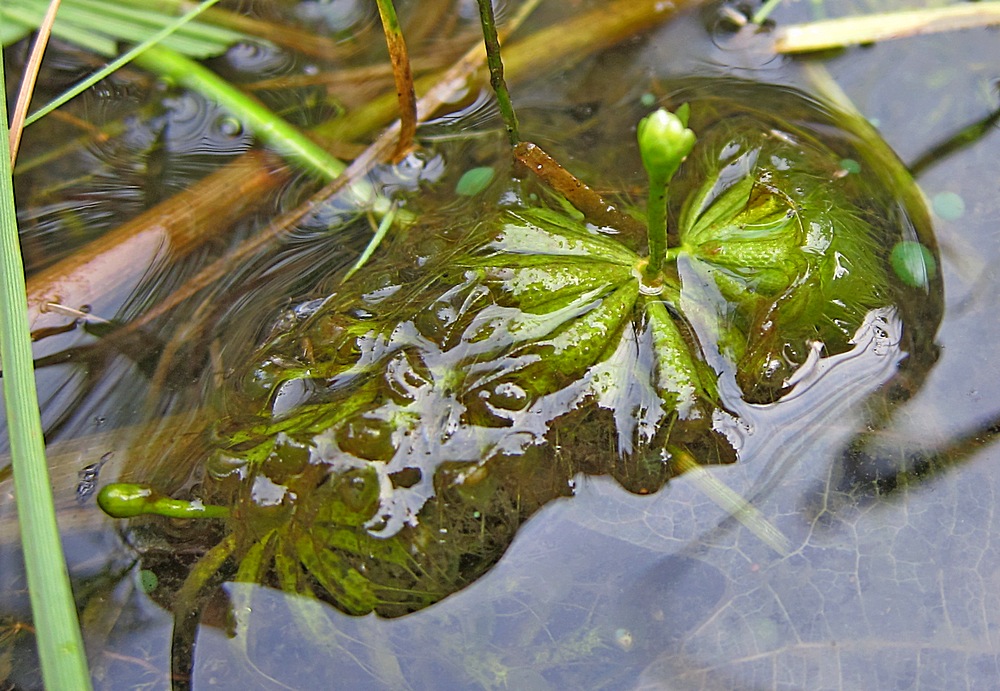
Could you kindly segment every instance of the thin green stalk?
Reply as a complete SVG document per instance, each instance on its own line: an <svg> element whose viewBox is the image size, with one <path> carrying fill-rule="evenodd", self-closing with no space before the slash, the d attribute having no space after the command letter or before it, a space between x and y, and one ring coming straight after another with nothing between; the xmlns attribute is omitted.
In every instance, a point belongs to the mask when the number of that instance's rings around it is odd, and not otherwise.
<svg viewBox="0 0 1000 691"><path fill-rule="evenodd" d="M490 82L497 98L499 107L505 123L511 147L515 147L520 142L518 122L504 77L504 71L492 0L478 0L479 8L490 75Z"/></svg>
<svg viewBox="0 0 1000 691"><path fill-rule="evenodd" d="M382 219L376 231L363 252L355 263L346 273L341 281L342 285L344 283L369 261L372 256L386 236L395 218L397 211L396 206L392 205Z"/></svg>
<svg viewBox="0 0 1000 691"><path fill-rule="evenodd" d="M243 122L256 136L287 158L329 180L336 178L346 169L345 164L335 158L297 129L270 111L256 99L240 90L197 62L170 49L158 45L149 47L134 59L136 64L148 70L170 78L186 88L196 91L219 104L224 109L240 118Z"/></svg>
<svg viewBox="0 0 1000 691"><path fill-rule="evenodd" d="M757 11L753 16L751 21L755 24L760 25L768 18L773 11L779 7L783 0L767 0Z"/></svg>
<svg viewBox="0 0 1000 691"><path fill-rule="evenodd" d="M20 252L12 185L8 139L6 99L0 96L0 360L3 366L3 388L12 458L15 491L28 586L44 683L47 689L91 689L91 684L77 614L59 535L45 454L31 352L23 263ZM0 94L4 94L3 57L0 49Z"/></svg>
<svg viewBox="0 0 1000 691"><path fill-rule="evenodd" d="M661 175L649 175L649 193L647 201L647 220L649 261L645 270L645 278L654 280L659 277L666 256L667 246L667 228L666 201L669 178Z"/></svg>

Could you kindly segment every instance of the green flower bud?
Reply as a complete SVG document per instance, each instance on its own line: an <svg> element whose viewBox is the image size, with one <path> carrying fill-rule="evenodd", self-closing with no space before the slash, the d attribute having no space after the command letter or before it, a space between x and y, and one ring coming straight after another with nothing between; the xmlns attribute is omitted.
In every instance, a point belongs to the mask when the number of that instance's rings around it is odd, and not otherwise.
<svg viewBox="0 0 1000 691"><path fill-rule="evenodd" d="M686 127L684 119L662 108L642 119L639 123L637 131L640 152L644 167L651 179L660 179L666 182L674 175L681 163L693 149L696 139L694 132Z"/></svg>
<svg viewBox="0 0 1000 691"><path fill-rule="evenodd" d="M164 497L152 489L143 485L128 483L114 483L104 487L97 496L97 502L104 512L113 518L130 518L142 515L157 515L175 518L224 518L230 513L226 507L206 505L199 501L192 502Z"/></svg>

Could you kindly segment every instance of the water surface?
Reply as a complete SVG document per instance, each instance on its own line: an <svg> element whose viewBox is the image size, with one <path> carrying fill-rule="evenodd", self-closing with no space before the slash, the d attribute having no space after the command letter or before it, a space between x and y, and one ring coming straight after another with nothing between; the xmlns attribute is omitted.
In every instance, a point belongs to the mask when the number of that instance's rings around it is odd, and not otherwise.
<svg viewBox="0 0 1000 691"><path fill-rule="evenodd" d="M311 688L334 675L344 688L714 689L739 688L984 688L997 678L1000 616L996 454L992 441L1000 397L994 362L997 238L998 136L993 132L925 168L918 180L932 206L945 286L945 310L936 338L940 353L919 389L870 430L860 400L897 362L871 357L815 373L814 393L779 415L747 410L754 430L740 464L710 469L711 475L745 497L789 540L788 554L779 554L709 500L694 478L683 476L652 496L631 495L607 478L577 478L575 497L550 503L523 526L504 558L483 579L434 606L399 619L357 618L276 590L232 583L223 586L232 602L252 601L252 612L206 611L195 659L195 688ZM165 348L173 362L235 361L291 306L356 259L370 232L364 220L333 236L325 231L341 217L327 209L297 225L277 248L233 271L210 318L228 337L175 339L176 330L201 318L193 304L151 326L151 362L127 349L76 352L69 364L51 364L39 373L50 441L58 444L168 413L195 418L193 403L215 390L200 365L165 378L155 370ZM637 157L621 155L634 136L622 113L641 111L641 98L668 78L692 73L725 74L812 89L800 62L775 58L767 52L767 37L707 31L707 13L691 15L549 78L514 89L523 130L580 175L603 189L628 189L641 181ZM17 190L23 206L59 177L70 181L71 198L24 207L25 230L45 263L54 234L111 227L249 143L214 112L177 95L168 109L153 95L154 116L128 124L129 138L95 146ZM905 161L912 162L953 133L995 109L996 38L984 29L852 49L817 59ZM86 497L65 513L67 548L98 686L168 688L171 619L157 593L171 590L169 570L154 587L111 521ZM409 166L377 173L392 186L446 189L467 165L489 163L504 152L497 116L472 98L465 118L427 126L429 148ZM162 293L307 194L305 182L295 178L230 236L160 273L161 256L139 289L93 306L94 313L131 321ZM37 687L29 635L16 625L29 619L9 500L4 500L0 586L7 637L0 635L0 667L19 688ZM160 453L127 452L114 434L61 458L56 489L72 497L86 467L113 451L96 482L145 471ZM95 340L78 329L39 351L40 357ZM779 23L808 19L809 7L795 4L773 15ZM84 107L111 120L117 111L96 95ZM827 3L830 16L861 9ZM322 637L302 621L323 621ZM298 63L264 62L280 72ZM194 555L170 555L183 566ZM300 616L319 607L322 617Z"/></svg>

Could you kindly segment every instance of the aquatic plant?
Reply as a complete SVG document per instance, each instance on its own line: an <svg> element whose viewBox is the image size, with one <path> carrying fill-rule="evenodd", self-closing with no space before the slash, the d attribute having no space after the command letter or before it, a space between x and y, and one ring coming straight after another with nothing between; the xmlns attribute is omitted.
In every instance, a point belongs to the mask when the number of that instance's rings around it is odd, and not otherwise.
<svg viewBox="0 0 1000 691"><path fill-rule="evenodd" d="M929 257L935 252L923 209L901 206L879 151L864 146L833 112L793 91L732 81L700 80L679 85L669 101L690 103L690 122L655 114L639 132L654 191L664 189L664 217L674 219L665 242L656 241L658 211L646 236L628 229L599 226L531 200L532 181L506 180L505 201L472 222L413 227L391 236L363 271L335 291L305 303L288 315L222 394L222 410L195 500L223 518L226 536L195 570L181 600L194 596L226 562L229 576L320 597L349 613L395 616L429 605L475 579L498 560L525 518L556 497L570 496L578 473L609 474L631 492L649 493L692 464L730 463L737 459L734 394L758 404L777 401L793 387L796 373L820 357L850 351L855 332L899 309L905 322L914 300L940 289L928 268L922 282L894 276L891 250L901 242L919 242ZM112 484L101 493L102 506L114 516L158 511L158 499L125 497L136 488ZM681 142L658 161L649 155L651 127L665 129L668 143ZM911 328L904 349L927 348L930 338ZM661 268L650 272L648 250L659 247Z"/></svg>
<svg viewBox="0 0 1000 691"><path fill-rule="evenodd" d="M56 521L47 465L32 361L29 328L25 306L24 267L19 242L11 172L5 95L0 101L0 268L0 354L5 415L13 461L13 473L18 499L18 516L24 549L26 578L29 586L33 612L38 630L38 647L45 683L50 687L88 689L90 684L83 644ZM0 48L0 94L6 94L2 50Z"/></svg>
<svg viewBox="0 0 1000 691"><path fill-rule="evenodd" d="M259 560L256 567L252 566L255 556L264 559L269 559L271 555L280 550L281 554L295 555L294 545L288 546L287 542L278 542L272 535L255 543L247 543L252 545L249 550L234 550L233 554L243 559L240 563L248 567L239 571L241 577L251 580L256 572L263 579L269 579L274 583L278 577L274 573L267 571L266 561L264 567ZM902 263L904 267L909 265L910 261L907 257L913 257L920 269L915 272L906 269L906 273L915 278L909 280L918 286L928 284L927 272L928 268L933 268L933 264L926 259L929 255L933 260L933 253L918 242L905 241L895 244L893 252L893 268L896 268L895 256L903 256ZM856 174L857 168L846 163L842 166L844 174ZM286 579L285 583L293 588L302 583L302 579ZM155 508L159 510L164 506L159 499L154 499ZM641 246L633 242L632 248L638 248L641 255ZM199 504L191 503L188 508L196 508ZM202 496L200 492L195 492L192 496ZM231 575L234 569L230 568L226 571ZM706 476L713 471L703 471ZM259 544L261 550L254 551ZM275 570L277 567L277 560L274 561ZM220 513L228 513L227 509Z"/></svg>

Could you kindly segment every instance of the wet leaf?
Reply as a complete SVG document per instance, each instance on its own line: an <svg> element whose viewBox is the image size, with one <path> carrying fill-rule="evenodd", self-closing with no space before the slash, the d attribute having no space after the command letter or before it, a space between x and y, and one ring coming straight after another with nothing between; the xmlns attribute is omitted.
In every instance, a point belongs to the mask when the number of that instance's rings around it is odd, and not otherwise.
<svg viewBox="0 0 1000 691"><path fill-rule="evenodd" d="M460 178L456 186L456 194L463 196L474 196L487 188L489 184L494 178L495 172L493 168L488 166L483 166L470 169Z"/></svg>
<svg viewBox="0 0 1000 691"><path fill-rule="evenodd" d="M673 223L662 272L649 281L644 247L557 210L530 206L514 181L506 192L509 204L454 227L416 227L387 241L363 271L266 342L223 393L226 416L215 428L214 453L206 465L203 489L205 504L231 506L237 556L251 555L254 564L239 573L289 590L316 593L346 612L397 616L431 604L476 579L500 558L524 520L545 504L572 493L576 474L609 474L632 493L652 493L686 467L735 462L741 433L737 409L781 400L825 358L844 356L887 315L906 314L910 303L941 285L933 280L918 286L893 273L890 249L915 231L931 254L934 241L890 191L886 169L825 109L789 91L768 93L788 106L773 114L755 110L757 87L729 83L725 98L689 85L677 97L692 104L688 124L699 139L669 187L668 203ZM415 266L405 259L424 235L446 248ZM906 348L930 343L920 332L905 332ZM860 173L845 175L841 161L860 161Z"/></svg>

